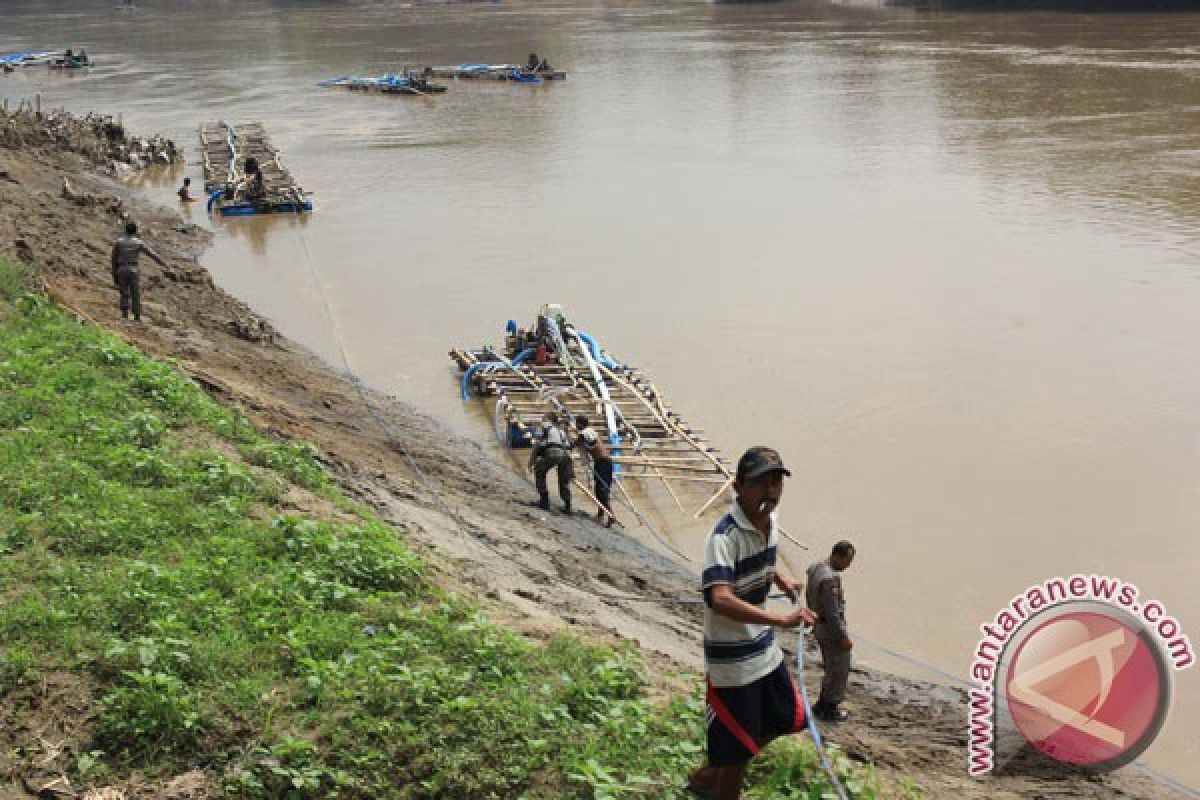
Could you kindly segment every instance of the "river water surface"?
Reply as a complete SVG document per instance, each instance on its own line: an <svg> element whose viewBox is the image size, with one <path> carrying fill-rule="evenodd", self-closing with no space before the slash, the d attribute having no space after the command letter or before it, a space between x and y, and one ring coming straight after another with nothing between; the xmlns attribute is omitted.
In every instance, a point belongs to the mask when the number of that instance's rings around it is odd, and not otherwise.
<svg viewBox="0 0 1200 800"><path fill-rule="evenodd" d="M198 159L197 125L220 118L263 121L294 175L317 196L312 216L216 223L216 244L202 259L221 284L336 365L342 357L321 296L327 297L354 371L480 442L491 441L487 420L461 403L446 349L498 341L507 318L527 323L542 302L560 302L617 357L638 365L732 459L748 444L774 443L794 470L781 513L786 528L821 553L843 535L857 543L860 556L845 580L861 660L896 668L868 639L965 676L979 631L1015 593L1050 576L1092 572L1124 578L1160 600L1200 645L1200 358L1200 15L932 14L812 2L741 6L552 0L458 5L140 0L132 11L104 2L8 0L0 10L0 51L84 45L99 66L81 75L30 69L0 78L0 97L121 114L134 132L166 132ZM366 96L316 88L319 79L432 63L521 61L533 49L571 74L563 85L455 84L439 98ZM1144 760L1173 776L1200 785L1200 670L1179 673L1171 719ZM684 526L672 531L680 548L698 555L703 532ZM812 556L786 545L788 562L801 569ZM169 203L174 183L147 189Z"/></svg>

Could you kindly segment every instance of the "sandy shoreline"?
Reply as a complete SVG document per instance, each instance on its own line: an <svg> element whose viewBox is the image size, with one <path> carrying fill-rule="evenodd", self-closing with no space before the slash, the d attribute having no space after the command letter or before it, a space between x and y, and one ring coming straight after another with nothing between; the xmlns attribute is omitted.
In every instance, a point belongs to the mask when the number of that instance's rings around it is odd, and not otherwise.
<svg viewBox="0 0 1200 800"><path fill-rule="evenodd" d="M674 672L700 672L700 616L695 606L618 599L621 594L676 597L693 594L696 576L684 565L581 518L544 514L526 505L533 490L508 468L431 418L394 399L366 389L279 334L249 307L221 290L196 261L211 237L169 209L148 207L115 177L109 145L88 128L57 128L29 114L0 116L0 257L36 264L49 293L59 302L156 357L171 358L220 401L242 407L258 426L281 436L309 440L322 450L330 473L349 494L372 505L424 553L440 582L477 598L497 621L534 636L566 626L599 639L637 640L666 686ZM1185 798L1134 769L1094 779L1044 767L976 782L966 776L965 696L960 689L894 677L871 669L855 669L850 704L856 719L828 732L853 758L875 762L886 784L908 776L931 797ZM122 322L108 270L108 248L119 227L121 207L136 217L146 240L167 258L168 267L143 264L144 324ZM108 198L124 198L120 208Z"/></svg>

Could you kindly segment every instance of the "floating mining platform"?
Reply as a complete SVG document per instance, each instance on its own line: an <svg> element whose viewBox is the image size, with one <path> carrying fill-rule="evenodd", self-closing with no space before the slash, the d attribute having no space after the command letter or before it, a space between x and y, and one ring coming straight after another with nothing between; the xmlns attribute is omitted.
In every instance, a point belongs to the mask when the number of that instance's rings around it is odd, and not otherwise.
<svg viewBox="0 0 1200 800"><path fill-rule="evenodd" d="M733 471L717 449L708 442L702 429L691 424L665 401L657 387L636 368L617 361L567 318L559 305L545 304L528 330L509 320L502 348L454 349L448 354L462 372L461 387L464 399L481 398L494 404L492 415L498 441L508 448L530 448L546 412L555 412L572 439L576 433L570 426L577 415L587 415L593 428L607 440L615 468L615 491L623 492L622 484L636 482L643 486L665 489L679 509L698 517L732 487ZM683 502L700 488L708 499L697 508ZM579 448L573 448L574 458L580 458Z"/></svg>
<svg viewBox="0 0 1200 800"><path fill-rule="evenodd" d="M261 123L234 124L222 121L200 127L201 150L205 189L208 196L207 209L228 216L242 216L275 212L296 213L313 210L311 195L301 188L281 162L279 151L271 145ZM254 186L251 175L256 164L263 176L261 190Z"/></svg>

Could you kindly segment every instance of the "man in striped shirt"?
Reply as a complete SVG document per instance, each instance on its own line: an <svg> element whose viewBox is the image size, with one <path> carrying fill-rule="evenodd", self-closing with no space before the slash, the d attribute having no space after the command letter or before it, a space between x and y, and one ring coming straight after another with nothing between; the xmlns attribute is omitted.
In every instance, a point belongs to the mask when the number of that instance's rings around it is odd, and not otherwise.
<svg viewBox="0 0 1200 800"><path fill-rule="evenodd" d="M775 570L778 535L774 514L782 495L784 476L791 476L775 449L753 446L740 458L733 484L737 497L729 513L719 521L707 539L702 585L706 603L704 646L707 681L707 763L690 774L689 787L703 795L725 800L739 799L747 763L761 748L778 736L803 730L805 722L804 709L775 637L775 627L788 628L815 623L815 615L805 607L782 613L766 610L766 600L774 584L796 604L800 596L800 584Z"/></svg>

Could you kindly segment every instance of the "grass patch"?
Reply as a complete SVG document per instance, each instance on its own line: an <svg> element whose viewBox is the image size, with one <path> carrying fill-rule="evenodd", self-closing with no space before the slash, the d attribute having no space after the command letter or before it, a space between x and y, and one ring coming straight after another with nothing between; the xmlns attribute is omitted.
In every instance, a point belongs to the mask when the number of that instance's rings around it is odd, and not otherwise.
<svg viewBox="0 0 1200 800"><path fill-rule="evenodd" d="M680 797L685 771L702 757L703 710L699 691L665 704L649 700L644 667L634 650L594 647L568 635L534 643L488 622L469 601L440 591L423 578L424 566L392 529L333 489L310 445L266 438L239 414L214 403L171 364L153 361L107 334L79 323L35 293L23 268L0 263L0 655L0 704L20 714L35 708L37 675L53 671L77 673L95 687L94 720L67 772L79 786L97 785L134 772L162 777L198 767L206 770L218 795L240 798L432 797L445 798ZM752 797L827 797L810 745L794 742L775 746L755 769ZM283 500L296 485L329 500L337 519L284 512ZM876 795L872 780L839 759L859 798Z"/></svg>

